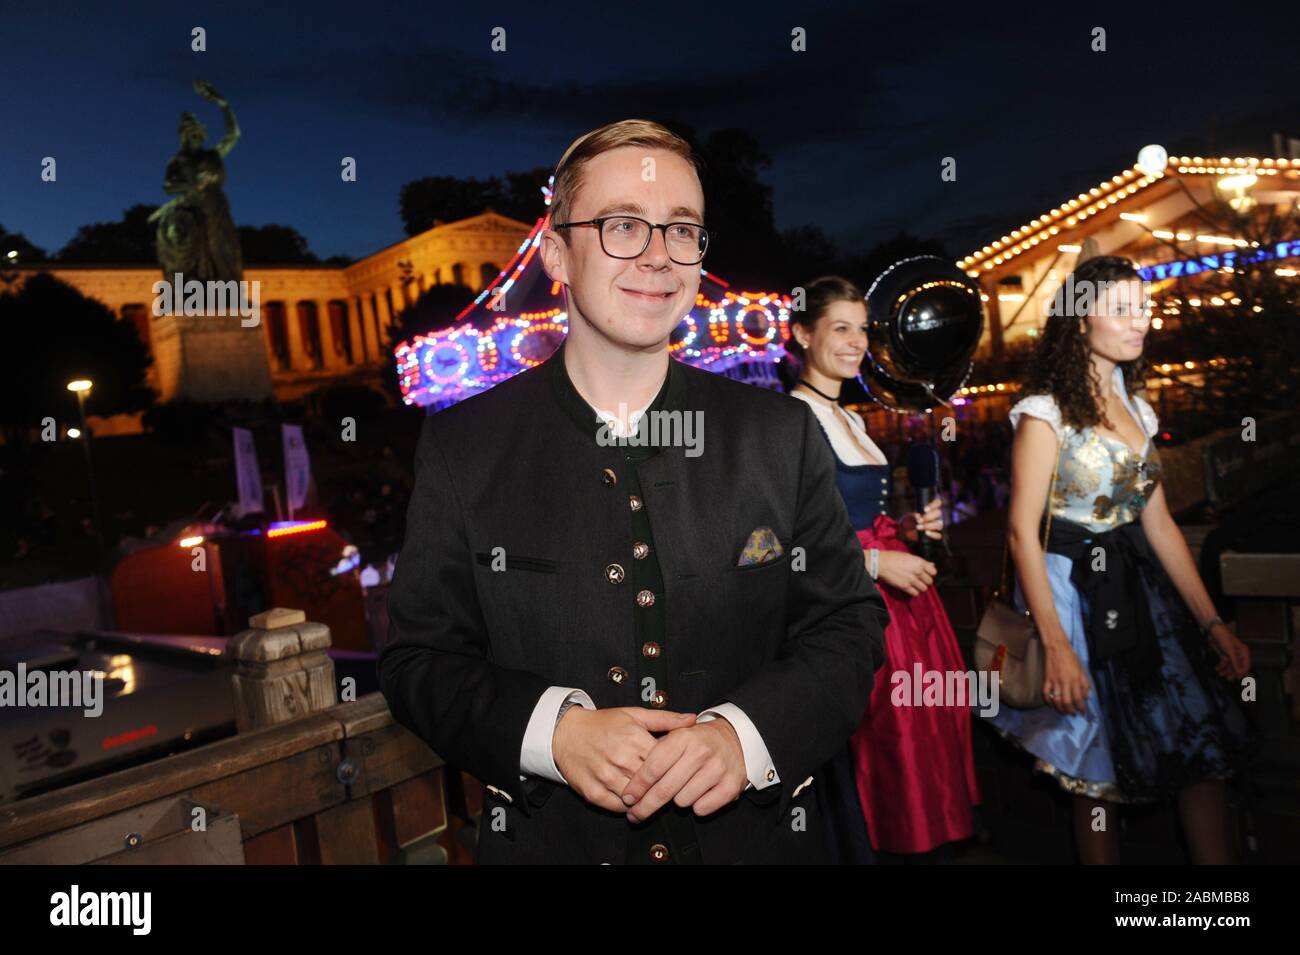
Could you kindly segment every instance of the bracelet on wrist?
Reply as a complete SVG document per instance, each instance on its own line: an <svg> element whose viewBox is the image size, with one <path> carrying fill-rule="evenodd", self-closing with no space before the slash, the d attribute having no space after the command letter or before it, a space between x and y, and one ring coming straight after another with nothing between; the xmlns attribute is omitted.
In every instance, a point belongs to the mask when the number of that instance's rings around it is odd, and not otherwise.
<svg viewBox="0 0 1300 955"><path fill-rule="evenodd" d="M1204 637L1208 637L1210 630L1217 624L1224 625L1226 626L1225 622L1221 616L1216 614L1201 627L1201 635Z"/></svg>
<svg viewBox="0 0 1300 955"><path fill-rule="evenodd" d="M878 579L879 571L879 550L873 547L870 552L869 574L873 580Z"/></svg>

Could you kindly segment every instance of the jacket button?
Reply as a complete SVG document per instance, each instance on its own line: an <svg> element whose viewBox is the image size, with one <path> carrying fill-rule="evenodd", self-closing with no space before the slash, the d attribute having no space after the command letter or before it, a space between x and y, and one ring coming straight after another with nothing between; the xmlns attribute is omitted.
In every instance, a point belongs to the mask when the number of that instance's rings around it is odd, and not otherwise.
<svg viewBox="0 0 1300 955"><path fill-rule="evenodd" d="M627 680L628 674L626 670L619 666L614 666L609 669L607 673L608 679L613 683L621 685Z"/></svg>
<svg viewBox="0 0 1300 955"><path fill-rule="evenodd" d="M656 863L662 863L667 861L669 857L669 852L667 846L657 843L650 846L649 854L652 861Z"/></svg>
<svg viewBox="0 0 1300 955"><path fill-rule="evenodd" d="M611 584L617 584L623 581L625 576L625 572L623 567L616 563L612 563L605 568L605 574L607 581Z"/></svg>
<svg viewBox="0 0 1300 955"><path fill-rule="evenodd" d="M661 648L659 644L655 642L648 642L643 644L642 651L643 656L651 659L658 658L661 652Z"/></svg>
<svg viewBox="0 0 1300 955"><path fill-rule="evenodd" d="M609 468L604 468L602 471L602 480L606 487L614 487L617 483L617 477L615 472Z"/></svg>
<svg viewBox="0 0 1300 955"><path fill-rule="evenodd" d="M641 510L643 506L642 499L636 495L631 495L629 498L629 505L632 511L636 512Z"/></svg>
<svg viewBox="0 0 1300 955"><path fill-rule="evenodd" d="M640 560L648 556L650 549L648 544L639 541L633 544L633 555L635 559Z"/></svg>
<svg viewBox="0 0 1300 955"><path fill-rule="evenodd" d="M652 708L661 709L665 707L667 703L667 697L664 691L659 690L655 692L649 703Z"/></svg>
<svg viewBox="0 0 1300 955"><path fill-rule="evenodd" d="M647 608L653 605L655 601L655 597L654 593L648 590L642 590L637 593L636 597L636 601L639 607L643 608Z"/></svg>

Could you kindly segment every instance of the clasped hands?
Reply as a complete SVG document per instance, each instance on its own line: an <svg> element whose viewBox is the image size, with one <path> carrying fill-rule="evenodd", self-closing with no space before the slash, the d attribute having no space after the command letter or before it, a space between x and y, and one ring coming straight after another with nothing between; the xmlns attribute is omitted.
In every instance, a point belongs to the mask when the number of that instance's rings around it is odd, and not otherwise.
<svg viewBox="0 0 1300 955"><path fill-rule="evenodd" d="M670 801L683 808L692 807L696 815L709 815L736 800L748 783L742 747L734 727L723 717L697 723L695 715L636 707L622 707L592 710L574 705L565 713L554 730L552 749L556 766L574 791L591 804L613 812L623 812L630 822L643 822Z"/></svg>

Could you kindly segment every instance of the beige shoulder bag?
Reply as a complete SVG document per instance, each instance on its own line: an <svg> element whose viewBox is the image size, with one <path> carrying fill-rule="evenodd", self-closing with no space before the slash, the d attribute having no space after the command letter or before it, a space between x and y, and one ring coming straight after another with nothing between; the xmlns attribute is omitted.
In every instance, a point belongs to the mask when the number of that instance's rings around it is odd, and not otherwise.
<svg viewBox="0 0 1300 955"><path fill-rule="evenodd" d="M1014 708L1032 709L1043 705L1044 659L1041 640L1028 610L1019 613L1013 606L1007 580L1009 533L1005 539L999 588L995 592L978 625L974 653L976 670L984 672L997 672L999 676L999 699ZM1045 552L1050 529L1052 502L1063 442L1058 441L1056 457L1047 501L1043 545ZM1005 594L1008 600L999 599Z"/></svg>

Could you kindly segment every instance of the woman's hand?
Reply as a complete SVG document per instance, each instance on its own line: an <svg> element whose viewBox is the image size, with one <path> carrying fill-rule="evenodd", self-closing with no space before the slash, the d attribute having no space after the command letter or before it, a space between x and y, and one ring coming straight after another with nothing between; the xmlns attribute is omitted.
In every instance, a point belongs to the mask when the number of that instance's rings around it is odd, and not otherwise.
<svg viewBox="0 0 1300 955"><path fill-rule="evenodd" d="M927 505L924 512L909 512L899 522L899 535L911 542L917 542L920 533L924 533L933 540L942 539L943 518L941 497L936 495Z"/></svg>
<svg viewBox="0 0 1300 955"><path fill-rule="evenodd" d="M1220 658L1215 670L1219 675L1230 680L1239 680L1250 671L1250 650L1225 623L1217 622L1211 628L1208 635L1209 642L1218 653Z"/></svg>
<svg viewBox="0 0 1300 955"><path fill-rule="evenodd" d="M879 550L878 579L912 596L917 596L931 586L937 573L936 565L918 556L900 551ZM866 562L869 566L869 553L864 552Z"/></svg>
<svg viewBox="0 0 1300 955"><path fill-rule="evenodd" d="M1043 694L1045 702L1063 714L1084 713L1087 696L1091 688L1091 683L1078 657L1066 643L1054 648L1044 643L1045 663Z"/></svg>

